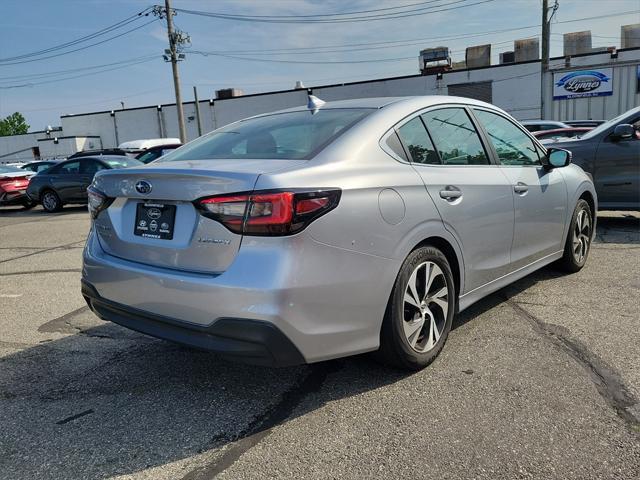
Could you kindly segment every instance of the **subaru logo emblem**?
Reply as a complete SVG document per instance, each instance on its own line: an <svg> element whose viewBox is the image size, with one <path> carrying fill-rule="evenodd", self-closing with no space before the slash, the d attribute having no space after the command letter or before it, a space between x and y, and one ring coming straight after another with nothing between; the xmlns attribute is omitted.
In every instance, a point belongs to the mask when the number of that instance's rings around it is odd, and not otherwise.
<svg viewBox="0 0 640 480"><path fill-rule="evenodd" d="M143 180L136 182L135 187L136 191L141 194L149 194L152 190L152 185L148 182Z"/></svg>

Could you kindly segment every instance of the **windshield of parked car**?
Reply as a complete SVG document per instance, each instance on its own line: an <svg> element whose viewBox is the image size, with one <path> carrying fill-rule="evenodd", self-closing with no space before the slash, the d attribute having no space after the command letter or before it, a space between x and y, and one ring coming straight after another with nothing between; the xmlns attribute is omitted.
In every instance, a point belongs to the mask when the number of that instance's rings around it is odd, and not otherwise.
<svg viewBox="0 0 640 480"><path fill-rule="evenodd" d="M160 158L156 162L214 159L306 159L310 158L349 128L373 111L372 109L321 109L314 112L308 110L276 114L252 118L231 124L202 137Z"/></svg>
<svg viewBox="0 0 640 480"><path fill-rule="evenodd" d="M140 166L144 164L138 160L134 159L124 156L116 158L101 158L102 161L106 163L112 168L116 169L117 168L126 168Z"/></svg>
<svg viewBox="0 0 640 480"><path fill-rule="evenodd" d="M632 121L632 117L634 112L640 116L640 107L637 107L618 116L598 126L586 133L581 136L581 139L589 139L599 135L601 133L618 124L622 123L625 118L629 116L629 121Z"/></svg>
<svg viewBox="0 0 640 480"><path fill-rule="evenodd" d="M24 172L24 170L22 170L16 167L0 165L0 174L7 173Z"/></svg>

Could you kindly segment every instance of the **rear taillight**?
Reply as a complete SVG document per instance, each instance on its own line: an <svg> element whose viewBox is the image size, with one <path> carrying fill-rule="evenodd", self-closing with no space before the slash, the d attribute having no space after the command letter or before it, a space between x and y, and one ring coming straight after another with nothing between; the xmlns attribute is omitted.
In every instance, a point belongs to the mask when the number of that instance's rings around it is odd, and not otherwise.
<svg viewBox="0 0 640 480"><path fill-rule="evenodd" d="M93 219L97 218L98 214L110 206L114 199L106 196L105 194L95 188L91 186L87 188L88 200L88 208L91 218Z"/></svg>
<svg viewBox="0 0 640 480"><path fill-rule="evenodd" d="M248 194L222 195L209 197L196 201L195 205L204 216L218 221L235 233L249 235L289 235L299 232L315 219L331 210L337 206L340 198L341 191L337 189L330 190L298 191L265 191Z"/></svg>
<svg viewBox="0 0 640 480"><path fill-rule="evenodd" d="M25 190L29 183L30 177L19 177L17 178L6 178L0 179L0 191L11 192L18 190Z"/></svg>

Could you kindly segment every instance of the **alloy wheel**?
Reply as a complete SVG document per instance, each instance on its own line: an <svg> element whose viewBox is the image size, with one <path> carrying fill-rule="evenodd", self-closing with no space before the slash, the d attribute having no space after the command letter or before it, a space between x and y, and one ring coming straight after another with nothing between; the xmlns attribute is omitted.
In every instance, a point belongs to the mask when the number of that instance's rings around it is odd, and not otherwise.
<svg viewBox="0 0 640 480"><path fill-rule="evenodd" d="M403 303L403 328L405 336L411 348L420 353L425 353L434 348L440 339L446 324L449 306L449 287L445 276L440 267L435 262L427 261L417 266L411 274L405 291Z"/></svg>
<svg viewBox="0 0 640 480"><path fill-rule="evenodd" d="M575 224L573 234L573 241L572 245L574 258L577 263L582 263L588 252L591 239L591 220L589 214L586 209L581 209L578 213Z"/></svg>
<svg viewBox="0 0 640 480"><path fill-rule="evenodd" d="M42 202L43 206L46 210L51 211L55 210L57 207L58 201L54 193L50 192L46 192L43 197Z"/></svg>

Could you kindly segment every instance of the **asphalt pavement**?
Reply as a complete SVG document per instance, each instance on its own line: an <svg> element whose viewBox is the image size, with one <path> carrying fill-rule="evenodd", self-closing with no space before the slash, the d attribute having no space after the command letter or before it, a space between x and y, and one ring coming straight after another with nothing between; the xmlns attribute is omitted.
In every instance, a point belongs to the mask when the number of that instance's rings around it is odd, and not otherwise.
<svg viewBox="0 0 640 480"><path fill-rule="evenodd" d="M228 363L211 354L196 351L145 336L97 319L87 308L80 294L81 251L90 222L84 206L49 215L38 208L28 212L18 209L0 209L0 479L173 479L318 478L575 479L640 479L640 213L601 213L596 238L586 267L575 275L563 275L550 266L488 297L461 314L440 357L428 369L411 374L380 366L368 355L291 368L273 369Z"/></svg>

